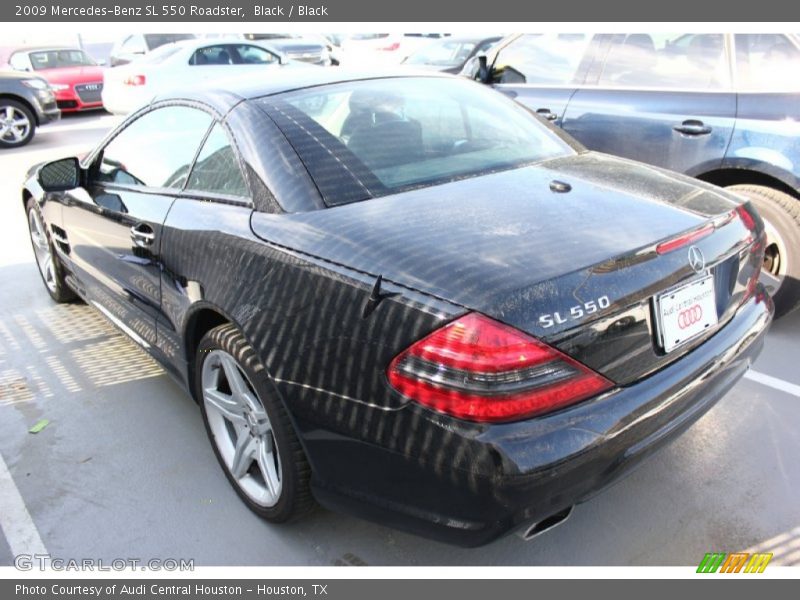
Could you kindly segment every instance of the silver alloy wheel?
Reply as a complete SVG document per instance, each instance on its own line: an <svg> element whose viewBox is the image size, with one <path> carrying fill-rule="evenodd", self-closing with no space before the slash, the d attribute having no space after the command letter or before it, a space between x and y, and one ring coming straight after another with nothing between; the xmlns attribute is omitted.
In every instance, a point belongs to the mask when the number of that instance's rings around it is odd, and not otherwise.
<svg viewBox="0 0 800 600"><path fill-rule="evenodd" d="M788 253L783 239L778 230L767 220L763 218L767 237L765 251L763 269L778 280L776 288L768 291L773 294L780 288L788 269Z"/></svg>
<svg viewBox="0 0 800 600"><path fill-rule="evenodd" d="M31 122L24 113L13 106L7 105L0 107L0 139L13 143L20 142L25 139L29 132L31 127Z"/></svg>
<svg viewBox="0 0 800 600"><path fill-rule="evenodd" d="M282 487L282 475L278 450L269 418L265 409L249 381L232 356L223 350L216 349L211 351L203 362L201 378L204 404L209 425L214 441L225 464L241 489L255 503L264 507L274 506L280 498Z"/></svg>
<svg viewBox="0 0 800 600"><path fill-rule="evenodd" d="M29 210L29 223L30 233L36 260L46 286L53 293L57 293L57 287L54 260L50 250L50 246L48 240L44 227L36 209Z"/></svg>

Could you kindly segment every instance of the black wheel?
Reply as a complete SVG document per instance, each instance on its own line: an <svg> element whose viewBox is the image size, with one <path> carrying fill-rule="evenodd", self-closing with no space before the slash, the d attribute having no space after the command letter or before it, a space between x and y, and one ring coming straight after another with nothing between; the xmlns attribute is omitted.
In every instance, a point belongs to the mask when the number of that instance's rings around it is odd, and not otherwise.
<svg viewBox="0 0 800 600"><path fill-rule="evenodd" d="M229 481L247 506L259 516L273 522L285 522L299 519L315 506L310 490L310 468L285 408L279 399L274 397L264 369L252 348L233 325L222 325L210 331L202 338L197 351L195 385L207 432L217 457Z"/></svg>
<svg viewBox="0 0 800 600"><path fill-rule="evenodd" d="M64 270L56 254L48 231L41 216L38 204L33 198L29 198L26 204L31 241L37 265L43 282L49 294L53 300L60 303L69 302L77 297L64 280Z"/></svg>
<svg viewBox="0 0 800 600"><path fill-rule="evenodd" d="M30 109L23 104L14 100L4 98L0 98L0 147L4 147L9 148L22 146L30 142L34 135L36 124L35 118Z"/></svg>
<svg viewBox="0 0 800 600"><path fill-rule="evenodd" d="M771 292L775 305L775 316L779 317L789 313L800 305L800 201L789 194L764 186L754 185L734 185L728 189L752 201L765 223L767 234L767 244L763 269L778 279L779 285Z"/></svg>

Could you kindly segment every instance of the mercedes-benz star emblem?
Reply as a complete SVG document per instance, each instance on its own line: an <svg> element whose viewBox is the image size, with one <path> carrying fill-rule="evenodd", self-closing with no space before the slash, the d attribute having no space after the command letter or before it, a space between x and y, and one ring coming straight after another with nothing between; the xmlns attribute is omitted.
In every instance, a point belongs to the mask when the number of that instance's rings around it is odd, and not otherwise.
<svg viewBox="0 0 800 600"><path fill-rule="evenodd" d="M688 253L688 257L689 263L695 272L700 273L705 269L705 260L704 256L702 252L699 248L695 246L690 246Z"/></svg>

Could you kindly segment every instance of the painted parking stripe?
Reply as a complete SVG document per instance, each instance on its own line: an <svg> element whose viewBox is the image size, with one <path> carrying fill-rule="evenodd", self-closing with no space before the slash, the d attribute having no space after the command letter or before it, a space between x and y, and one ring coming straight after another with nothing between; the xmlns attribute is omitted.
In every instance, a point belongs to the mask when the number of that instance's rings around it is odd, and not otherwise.
<svg viewBox="0 0 800 600"><path fill-rule="evenodd" d="M1 455L0 458L0 526L13 556L24 554L31 555L37 554L44 555L47 551L42 541L37 528L33 521Z"/></svg>
<svg viewBox="0 0 800 600"><path fill-rule="evenodd" d="M800 386L756 371L751 370L746 373L744 377L753 381L792 395L796 397L800 397Z"/></svg>

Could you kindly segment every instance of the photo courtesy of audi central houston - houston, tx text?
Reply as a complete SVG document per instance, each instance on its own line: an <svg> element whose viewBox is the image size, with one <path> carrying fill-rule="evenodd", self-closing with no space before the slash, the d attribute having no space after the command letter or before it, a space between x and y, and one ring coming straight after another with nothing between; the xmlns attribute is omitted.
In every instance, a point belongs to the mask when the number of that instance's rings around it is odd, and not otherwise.
<svg viewBox="0 0 800 600"><path fill-rule="evenodd" d="M19 572L95 568L182 572L208 566L673 566L695 579L728 572L749 578L800 564L800 309L800 37L776 26L648 24L577 25L461 23L380 24L331 23L347 33L324 33L324 21L245 21L241 21L80 23L48 17L0 25L0 564Z"/></svg>

